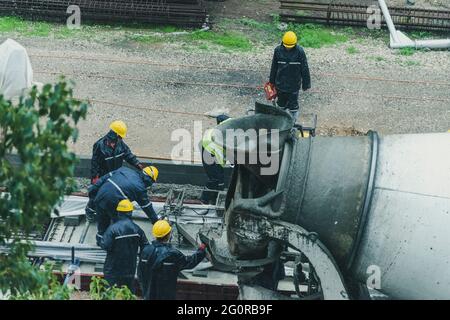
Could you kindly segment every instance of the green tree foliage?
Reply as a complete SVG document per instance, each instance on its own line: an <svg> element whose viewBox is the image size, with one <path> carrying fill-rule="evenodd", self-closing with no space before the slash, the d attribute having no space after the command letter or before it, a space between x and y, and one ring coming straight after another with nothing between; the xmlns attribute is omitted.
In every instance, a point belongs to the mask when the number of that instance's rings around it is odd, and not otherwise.
<svg viewBox="0 0 450 320"><path fill-rule="evenodd" d="M24 292L18 292L14 295L10 295L9 298L11 300L69 300L70 296L74 289L67 286L62 286L57 276L53 272L54 269L52 264L48 263L44 265L44 269L36 273L36 277L40 278L38 282L43 283L34 290L28 290Z"/></svg>
<svg viewBox="0 0 450 320"><path fill-rule="evenodd" d="M0 94L0 186L6 188L8 194L0 198L0 246L10 242L11 248L9 255L0 255L0 292L9 292L14 295L27 294L44 296L41 291L52 279L47 278L48 274L32 267L26 258L26 254L30 248L29 244L20 242L18 235L20 232L22 239L38 229L47 221L52 210L62 199L65 193L74 186L69 177L73 176L75 165L77 160L75 154L69 151L67 143L71 140L76 141L78 132L75 125L87 116L87 104L74 99L71 85L62 78L56 85L45 85L40 92L34 87L29 94L15 103L5 100ZM13 165L8 156L15 152L21 160L19 167Z"/></svg>
<svg viewBox="0 0 450 320"><path fill-rule="evenodd" d="M98 277L92 277L90 285L90 295L93 300L136 300L136 296L131 292L129 288L125 286L119 287L116 286L110 287L107 281Z"/></svg>

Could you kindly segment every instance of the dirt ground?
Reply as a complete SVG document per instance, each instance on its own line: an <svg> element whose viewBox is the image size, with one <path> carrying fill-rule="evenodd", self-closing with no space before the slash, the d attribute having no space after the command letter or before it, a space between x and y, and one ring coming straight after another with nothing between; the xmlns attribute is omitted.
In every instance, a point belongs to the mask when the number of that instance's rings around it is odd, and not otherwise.
<svg viewBox="0 0 450 320"><path fill-rule="evenodd" d="M263 89L254 89L267 81L274 47L278 43L270 43L249 52L221 52L213 50L185 50L173 43L141 44L117 43L97 38L94 33L91 39L58 39L22 36L15 38L28 49L35 74L35 82L54 82L62 72L76 82L76 96L93 100L87 120L80 124L80 137L73 149L79 154L90 155L93 143L107 132L109 123L120 118L128 124L129 132L126 141L135 153L141 156L169 158L174 146L179 142L176 129L193 133L196 120L202 124L203 130L216 122L201 115L215 109L226 109L234 117L243 116L256 100L264 101ZM446 132L450 127L450 51L420 51L411 56L404 56L389 48L385 39L362 38L342 44L315 49L306 49L312 76L312 90L301 95L302 113L307 114L318 114L318 134L358 134L372 129L384 134L428 132ZM243 2L230 0L225 2L209 2L208 6L216 6L211 15L222 7L236 4L235 11L246 14L257 4L262 12L254 14L261 16L268 15L275 1L253 1ZM348 54L349 47L356 49L358 54ZM0 34L0 41L7 36Z"/></svg>
<svg viewBox="0 0 450 320"><path fill-rule="evenodd" d="M194 130L194 121L201 121L204 130L215 123L205 117L145 111L146 108L199 113L205 113L213 109L228 109L233 117L242 115L253 106L255 100L264 101L262 90L230 87L208 87L185 85L172 85L159 81L175 81L260 86L267 80L273 47L268 47L258 54L187 53L165 48L157 51L123 50L90 43L61 43L45 39L22 39L22 43L29 49L37 81L50 83L58 77L47 72L63 73L77 81L76 94L80 97L126 105L130 108L94 102L87 120L80 125L81 133L75 151L81 154L89 154L93 143L108 130L109 123L116 119L122 119L129 125L129 134L126 141L137 154L153 157L170 157L172 148L179 140L171 141L172 131L176 129ZM411 61L396 54L387 48L385 43L354 44L362 53L356 56L346 55L346 46L340 46L307 50L313 81L312 91L301 95L301 105L305 113L317 113L319 129L326 127L354 127L360 131L377 130L385 134L423 132L444 132L450 128L450 92L449 88L450 52L421 52L415 54L414 59L419 65L402 65L402 61ZM181 67L161 67L148 65L112 63L97 61L62 59L42 56L84 57L88 56L98 59L137 59L165 64L190 64L241 68L254 70L240 71L207 70ZM95 78L97 74L123 77L123 80ZM382 78L387 80L365 80L364 77ZM383 60L369 60L373 56L381 56ZM141 81L126 80L127 78L145 79Z"/></svg>

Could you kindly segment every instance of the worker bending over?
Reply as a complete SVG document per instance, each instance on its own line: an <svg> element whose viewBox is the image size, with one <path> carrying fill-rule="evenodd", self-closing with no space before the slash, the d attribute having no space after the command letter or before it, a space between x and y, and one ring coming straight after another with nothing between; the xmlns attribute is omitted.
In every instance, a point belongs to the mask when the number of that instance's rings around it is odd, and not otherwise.
<svg viewBox="0 0 450 320"><path fill-rule="evenodd" d="M277 101L278 106L290 112L294 119L297 120L299 113L299 106L298 102L299 96L299 91L301 88L305 91L311 88L311 82L309 69L306 55L302 47L297 44L297 36L293 31L287 31L282 38L282 44L275 48L270 74L269 82L276 87L278 100Z"/></svg>
<svg viewBox="0 0 450 320"><path fill-rule="evenodd" d="M124 160L141 171L144 167L133 153L123 140L126 136L127 132L127 125L122 121L113 121L110 126L110 131L102 138L97 141L93 146L93 153L91 163L91 184L95 184L99 179L101 177L113 171L122 167ZM86 216L89 221L94 221L96 212L92 202L89 202L86 208Z"/></svg>
<svg viewBox="0 0 450 320"><path fill-rule="evenodd" d="M138 269L138 273L144 298L146 300L174 300L176 296L177 279L180 271L184 269L191 269L198 265L205 257L206 253L205 251L206 245L202 244L194 254L190 256L186 256L176 249L171 246L170 241L172 228L167 220L160 220L153 225L153 235L156 239L149 245L144 248L141 255Z"/></svg>
<svg viewBox="0 0 450 320"><path fill-rule="evenodd" d="M93 185L88 188L89 194L89 198L93 200L94 206L97 213L97 244L101 238L111 222L111 218L114 221L116 217L115 212L115 207L121 200L128 199L131 201L136 201L151 221L153 224L157 221L158 217L153 207L148 195L148 190L157 179L159 174L156 167L150 166L138 171L125 167L120 168L103 176Z"/></svg>
<svg viewBox="0 0 450 320"><path fill-rule="evenodd" d="M144 246L148 245L148 241L143 230L136 224L132 220L133 205L129 199L125 199L120 201L117 206L117 218L115 222L107 228L100 242L100 247L107 252L104 268L104 275L110 286L118 285L118 287L126 286L134 293L134 282L137 263L138 251L142 252Z"/></svg>
<svg viewBox="0 0 450 320"><path fill-rule="evenodd" d="M208 177L206 188L202 193L201 200L204 204L215 204L216 198L217 200L218 191L223 191L225 186L224 184L225 180L224 175L224 168L226 161L223 147L213 142L213 135L214 129L212 128L206 131L203 137L201 145L202 159L202 163L205 171ZM223 115L219 115L216 119L218 125L230 119L230 117Z"/></svg>

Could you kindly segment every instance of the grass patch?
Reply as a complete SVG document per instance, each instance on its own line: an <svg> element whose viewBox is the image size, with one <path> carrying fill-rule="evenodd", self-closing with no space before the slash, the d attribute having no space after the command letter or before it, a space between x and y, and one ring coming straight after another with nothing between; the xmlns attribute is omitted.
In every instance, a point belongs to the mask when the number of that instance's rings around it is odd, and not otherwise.
<svg viewBox="0 0 450 320"><path fill-rule="evenodd" d="M356 35L356 33L353 27L349 26L342 28L342 32L347 35L352 36Z"/></svg>
<svg viewBox="0 0 450 320"><path fill-rule="evenodd" d="M45 22L26 21L19 17L9 16L4 17L0 17L0 32L8 33L9 32L16 32L25 35L29 36L46 37L50 35L53 29L53 25L49 23Z"/></svg>
<svg viewBox="0 0 450 320"><path fill-rule="evenodd" d="M64 25L53 24L51 23L39 21L31 21L25 20L19 17L9 16L5 17L0 17L0 32L7 33L17 33L25 36L40 37L47 37L53 34L56 36L60 34L64 35L73 32Z"/></svg>
<svg viewBox="0 0 450 320"><path fill-rule="evenodd" d="M248 51L252 49L252 44L248 38L242 34L235 32L227 31L223 32L203 31L198 31L190 34L184 39L199 43L199 45L206 43L209 43L221 46L226 49L242 51Z"/></svg>
<svg viewBox="0 0 450 320"><path fill-rule="evenodd" d="M253 19L247 18L242 18L238 20L238 23L249 27L255 29L270 31L276 28L273 23L261 22L257 21Z"/></svg>
<svg viewBox="0 0 450 320"><path fill-rule="evenodd" d="M414 48L410 48L406 47L408 48L403 48L399 49L399 54L403 56L410 56L414 55L416 50Z"/></svg>
<svg viewBox="0 0 450 320"><path fill-rule="evenodd" d="M313 24L305 24L301 25L297 24L289 24L287 29L294 31L297 35L299 39L299 44L304 47L311 48L320 48L324 46L329 46L348 41L348 36L344 34L322 26Z"/></svg>
<svg viewBox="0 0 450 320"><path fill-rule="evenodd" d="M349 46L351 47L347 47L347 53L352 54L356 54L361 52L356 48L353 46Z"/></svg>
<svg viewBox="0 0 450 320"><path fill-rule="evenodd" d="M15 17L0 17L0 32L22 32L26 30L26 23L22 19Z"/></svg>
<svg viewBox="0 0 450 320"><path fill-rule="evenodd" d="M429 39L433 37L433 34L431 32L423 31L414 31L412 32L411 32L407 35L412 39Z"/></svg>
<svg viewBox="0 0 450 320"><path fill-rule="evenodd" d="M49 23L41 22L34 22L26 33L25 31L26 36L27 35L41 37L48 37L52 31L52 27Z"/></svg>

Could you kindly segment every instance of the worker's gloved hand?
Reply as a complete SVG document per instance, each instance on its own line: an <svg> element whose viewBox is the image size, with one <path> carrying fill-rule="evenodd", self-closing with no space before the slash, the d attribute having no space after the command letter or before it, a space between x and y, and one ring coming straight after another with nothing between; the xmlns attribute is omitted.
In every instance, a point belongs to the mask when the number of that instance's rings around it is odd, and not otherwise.
<svg viewBox="0 0 450 320"><path fill-rule="evenodd" d="M86 220L91 223L96 221L96 211L90 206L92 201L90 200L88 205L85 210L86 215Z"/></svg>
<svg viewBox="0 0 450 320"><path fill-rule="evenodd" d="M269 101L273 101L277 96L277 91L274 84L273 83L267 82L264 86L264 90L266 95L266 99Z"/></svg>
<svg viewBox="0 0 450 320"><path fill-rule="evenodd" d="M103 238L103 236L97 233L96 236L96 242L97 246L101 247L101 243Z"/></svg>
<svg viewBox="0 0 450 320"><path fill-rule="evenodd" d="M206 244L205 243L201 243L198 249L202 251L204 251L206 248Z"/></svg>
<svg viewBox="0 0 450 320"><path fill-rule="evenodd" d="M99 176L97 176L91 179L91 184L96 184L99 179Z"/></svg>

